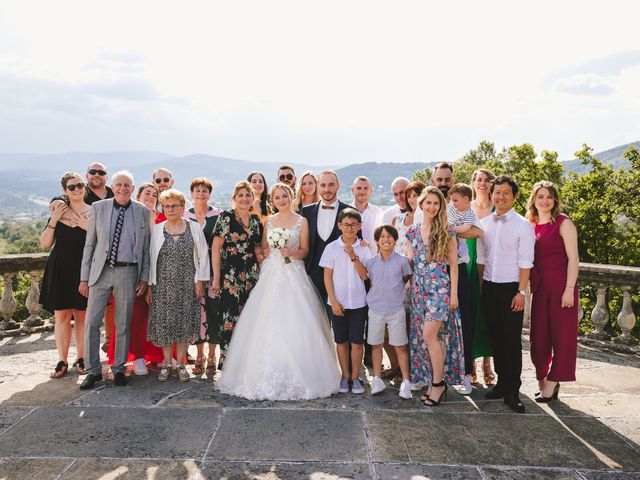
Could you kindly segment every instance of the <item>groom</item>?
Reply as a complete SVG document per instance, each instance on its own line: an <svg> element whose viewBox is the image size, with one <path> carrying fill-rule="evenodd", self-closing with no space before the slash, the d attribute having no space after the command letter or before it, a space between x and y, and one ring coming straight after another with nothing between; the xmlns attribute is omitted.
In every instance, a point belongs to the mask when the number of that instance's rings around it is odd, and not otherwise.
<svg viewBox="0 0 640 480"><path fill-rule="evenodd" d="M318 191L321 198L319 202L307 206L302 209L301 215L307 219L309 226L309 253L305 259L305 268L313 283L320 294L327 309L327 294L324 282L324 270L319 263L326 246L341 235L337 225L338 212L350 207L336 198L340 185L336 172L332 170L323 170L318 177Z"/></svg>

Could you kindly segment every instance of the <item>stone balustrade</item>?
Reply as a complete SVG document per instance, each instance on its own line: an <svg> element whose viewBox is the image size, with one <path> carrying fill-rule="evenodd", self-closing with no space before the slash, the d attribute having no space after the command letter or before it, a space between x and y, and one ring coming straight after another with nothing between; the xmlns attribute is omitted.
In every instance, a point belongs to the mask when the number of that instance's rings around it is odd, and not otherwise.
<svg viewBox="0 0 640 480"><path fill-rule="evenodd" d="M596 288L597 293L596 304L590 316L595 330L581 339L584 341L591 340L597 342L599 346L626 346L635 352L640 351L638 347L639 341L631 333L636 323L636 317L633 311L631 293L640 286L640 268L635 267L580 263L579 280L581 285L591 285ZM0 274L5 282L0 303L0 312L3 318L0 322L0 336L29 333L46 328L45 323L40 316L42 306L38 303L40 279L48 257L48 253L37 253L0 256ZM13 318L17 308L17 304L12 287L12 281L19 272L27 272L30 279L30 289L25 303L30 316L23 320ZM624 295L621 309L617 316L616 321L622 333L613 339L604 331L611 321L606 299L607 291L611 287L619 287ZM580 316L582 319L583 313L580 308Z"/></svg>
<svg viewBox="0 0 640 480"><path fill-rule="evenodd" d="M3 292L0 301L0 312L3 318L0 322L0 336L29 333L41 330L45 327L45 321L40 317L41 307L39 303L40 285L41 276L48 258L48 253L5 255L0 256L0 274L3 280ZM25 303L30 316L22 321L13 318L18 306L13 291L13 280L19 272L27 272L30 279L30 288Z"/></svg>

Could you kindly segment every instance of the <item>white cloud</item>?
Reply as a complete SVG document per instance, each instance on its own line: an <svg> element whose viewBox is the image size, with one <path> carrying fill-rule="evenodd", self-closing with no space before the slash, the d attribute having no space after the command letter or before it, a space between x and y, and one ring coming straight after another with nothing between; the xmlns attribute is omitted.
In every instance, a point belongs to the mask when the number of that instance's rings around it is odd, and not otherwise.
<svg viewBox="0 0 640 480"><path fill-rule="evenodd" d="M591 73L589 74L579 74L557 80L554 87L557 91L581 95L612 95L616 90L616 86L615 77L611 76L603 76Z"/></svg>

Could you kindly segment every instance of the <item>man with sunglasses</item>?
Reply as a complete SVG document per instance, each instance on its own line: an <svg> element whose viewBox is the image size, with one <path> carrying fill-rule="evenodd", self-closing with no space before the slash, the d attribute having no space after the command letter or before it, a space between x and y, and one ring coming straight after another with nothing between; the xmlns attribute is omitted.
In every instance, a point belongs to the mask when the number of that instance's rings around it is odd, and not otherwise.
<svg viewBox="0 0 640 480"><path fill-rule="evenodd" d="M279 167L276 180L279 183L283 183L287 185L295 192L296 182L296 178L295 173L293 167L287 165L283 165Z"/></svg>
<svg viewBox="0 0 640 480"><path fill-rule="evenodd" d="M161 167L157 169L153 172L152 178L154 183L158 189L160 193L173 187L175 181L172 175L172 172L166 168ZM185 211L187 211L194 206L187 198L185 205ZM160 203L158 203L157 208L159 212L162 212L162 208Z"/></svg>
<svg viewBox="0 0 640 480"><path fill-rule="evenodd" d="M108 175L106 167L102 163L96 162L89 165L86 174L87 184L85 196L85 203L90 205L97 201L109 198L113 198L114 194L111 188L107 184Z"/></svg>

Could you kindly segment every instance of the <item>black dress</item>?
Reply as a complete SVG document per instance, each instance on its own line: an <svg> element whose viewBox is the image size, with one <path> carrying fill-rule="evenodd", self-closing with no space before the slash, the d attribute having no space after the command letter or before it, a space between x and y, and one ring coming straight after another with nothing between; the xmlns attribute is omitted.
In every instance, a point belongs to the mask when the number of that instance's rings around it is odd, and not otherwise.
<svg viewBox="0 0 640 480"><path fill-rule="evenodd" d="M44 272L40 297L39 301L47 311L72 309L81 310L86 310L88 300L78 292L83 252L86 236L86 231L79 227L71 227L61 222L57 222L54 234L55 244L49 256Z"/></svg>

